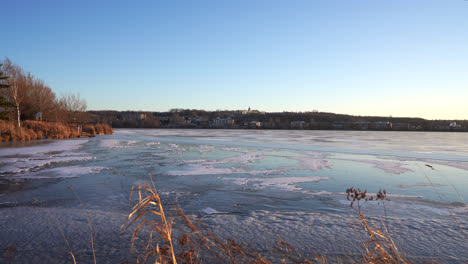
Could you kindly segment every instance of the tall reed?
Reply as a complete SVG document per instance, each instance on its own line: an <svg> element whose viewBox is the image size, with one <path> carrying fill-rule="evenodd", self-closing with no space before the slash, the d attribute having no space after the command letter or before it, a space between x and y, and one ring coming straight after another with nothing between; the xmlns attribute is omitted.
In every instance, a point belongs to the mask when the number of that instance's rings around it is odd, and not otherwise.
<svg viewBox="0 0 468 264"><path fill-rule="evenodd" d="M283 263L328 263L327 258L315 253L312 258L307 258L293 247L283 240L279 240L277 247L270 251L270 255L266 257L253 250L230 239L222 239L213 233L201 223L197 227L180 208L174 208L175 217L168 218L160 197L151 179L151 184L145 183L132 187L130 201L135 191L138 195L138 199L122 228L122 232L137 224L133 232L131 243L131 252L135 249L136 239L144 228L146 232L146 240L136 253L138 263L147 263L147 262L164 264L171 263L243 263L268 264L279 261ZM405 264L410 263L401 255L386 226L383 223L383 231L368 219L359 209L358 214L360 220L359 224L368 236L367 241L362 241L363 250L361 262L372 264ZM368 195L367 190L363 192L359 189L349 188L347 192L351 205L363 199L369 201L382 201L388 199L385 191L379 191L375 197ZM173 232L174 222L176 224L181 237L177 240L173 239Z"/></svg>

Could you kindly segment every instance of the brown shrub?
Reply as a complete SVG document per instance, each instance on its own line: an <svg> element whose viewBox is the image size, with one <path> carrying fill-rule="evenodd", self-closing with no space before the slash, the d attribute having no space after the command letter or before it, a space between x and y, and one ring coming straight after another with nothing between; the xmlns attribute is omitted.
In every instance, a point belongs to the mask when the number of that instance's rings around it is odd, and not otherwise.
<svg viewBox="0 0 468 264"><path fill-rule="evenodd" d="M95 135L96 133L96 131L94 125L84 125L82 131L85 133L87 133L91 135Z"/></svg>
<svg viewBox="0 0 468 264"><path fill-rule="evenodd" d="M104 134L108 135L109 134L113 134L113 131L110 125L106 124L97 124L95 125L96 133L99 134Z"/></svg>
<svg viewBox="0 0 468 264"><path fill-rule="evenodd" d="M56 122L33 121L27 120L22 122L22 127L16 127L14 123L8 121L0 120L0 141L23 141L41 139L45 138L56 139L76 138L82 136L93 136L96 134L112 134L113 132L111 127L106 124L88 125L84 125L82 133L78 130L78 125L74 124L64 124Z"/></svg>

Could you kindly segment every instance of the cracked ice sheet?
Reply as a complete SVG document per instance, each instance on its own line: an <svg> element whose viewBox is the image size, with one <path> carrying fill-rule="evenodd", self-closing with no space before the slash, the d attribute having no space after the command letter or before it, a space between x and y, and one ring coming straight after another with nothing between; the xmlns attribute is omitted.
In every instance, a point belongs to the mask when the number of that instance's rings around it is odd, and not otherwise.
<svg viewBox="0 0 468 264"><path fill-rule="evenodd" d="M376 168L384 170L387 173L397 174L401 174L406 172L413 171L402 166L406 164L404 164L400 162L393 162L377 160L365 159L358 159L338 158L333 158L336 160L349 161L363 163L372 164Z"/></svg>
<svg viewBox="0 0 468 264"><path fill-rule="evenodd" d="M252 186L258 189L263 189L267 187L273 187L286 190L293 191L301 190L301 188L297 186L298 183L317 182L330 179L329 177L311 176L306 177L285 177L263 178L223 178L223 179L239 185L246 185L253 182Z"/></svg>
<svg viewBox="0 0 468 264"><path fill-rule="evenodd" d="M47 144L43 144L31 147L11 148L0 149L0 157L3 157L0 161L0 174L7 174L14 173L12 174L26 173L33 170L39 170L48 165L64 163L76 161L83 161L95 159L87 153L79 150L83 144L87 143L89 139L75 139L73 140L62 140Z"/></svg>
<svg viewBox="0 0 468 264"><path fill-rule="evenodd" d="M99 146L103 148L114 149L128 148L132 146L134 144L138 142L139 141L131 140L111 139L101 139L99 143Z"/></svg>
<svg viewBox="0 0 468 264"><path fill-rule="evenodd" d="M218 175L239 174L243 174L256 175L263 174L267 175L274 174L281 174L288 170L284 169L275 169L267 170L269 169L261 170L248 170L240 168L230 167L232 168L217 168L213 166L192 166L187 170L171 170L165 173L172 176L183 176L206 175Z"/></svg>
<svg viewBox="0 0 468 264"><path fill-rule="evenodd" d="M88 142L88 139L70 139L66 140L59 140L51 143L28 147L4 148L0 148L0 157L21 155L25 155L32 156L32 155L48 153L53 152L60 152L71 151L76 150L82 147L82 145Z"/></svg>
<svg viewBox="0 0 468 264"><path fill-rule="evenodd" d="M290 159L294 160L299 161L300 165L299 167L288 167L280 169L281 172L292 170L304 170L317 171L325 169L331 169L332 165L327 159L326 161L327 154L320 153L314 152L306 152L307 156L290 156L272 155L268 155L262 152L243 152L243 154L236 156L218 160L204 160L200 159L196 160L186 160L183 162L189 164L194 163L198 165L203 166L207 169L213 169L214 164L250 164L256 161L263 160L265 156L269 156Z"/></svg>
<svg viewBox="0 0 468 264"><path fill-rule="evenodd" d="M13 173L19 173L28 172L34 169L39 169L45 166L50 165L56 163L63 163L75 161L82 161L94 159L94 157L84 155L80 155L78 152L77 155L55 155L45 160L44 157L26 158L8 158L2 159L2 162L0 164L0 174Z"/></svg>
<svg viewBox="0 0 468 264"><path fill-rule="evenodd" d="M109 169L107 167L93 166L88 166L84 167L80 166L72 166L68 167L61 167L46 169L40 171L22 174L23 175L16 175L8 177L2 177L2 179L39 179L60 178L72 178L87 174L98 173L105 169Z"/></svg>

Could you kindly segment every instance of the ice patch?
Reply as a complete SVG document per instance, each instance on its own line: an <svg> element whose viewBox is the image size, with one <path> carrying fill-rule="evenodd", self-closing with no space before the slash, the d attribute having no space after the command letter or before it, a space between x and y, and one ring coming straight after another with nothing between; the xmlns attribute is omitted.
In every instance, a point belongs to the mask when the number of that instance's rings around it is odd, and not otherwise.
<svg viewBox="0 0 468 264"><path fill-rule="evenodd" d="M299 183L314 182L319 182L324 180L328 180L331 178L327 177L313 176L306 177L286 177L264 178L222 178L231 182L240 185L246 185L253 182L252 186L258 189L263 189L267 187L273 187L288 190L292 190L296 191L302 189L296 185Z"/></svg>
<svg viewBox="0 0 468 264"><path fill-rule="evenodd" d="M318 159L323 159L327 158L330 154L320 152L306 151L305 150L304 154L311 158Z"/></svg>
<svg viewBox="0 0 468 264"><path fill-rule="evenodd" d="M392 162L376 160L360 159L335 159L338 160L351 161L355 162L371 164L375 167L383 170L387 173L397 174L401 174L412 170L402 167L405 164L398 162Z"/></svg>
<svg viewBox="0 0 468 264"><path fill-rule="evenodd" d="M222 164L250 164L257 160L259 160L263 158L263 153L262 153L248 152L250 153L245 153L237 156L214 160L205 160L201 159L195 160L186 160L182 162L187 163L198 163L198 165L203 166L208 168L212 168L215 166L213 165Z"/></svg>
<svg viewBox="0 0 468 264"><path fill-rule="evenodd" d="M108 169L107 167L91 166L86 167L76 166L72 166L70 167L62 167L47 169L42 170L37 172L27 173L19 175L14 175L3 177L1 178L6 179L37 179L58 178L71 178L78 177L82 175L101 172L104 169Z"/></svg>
<svg viewBox="0 0 468 264"><path fill-rule="evenodd" d="M0 148L0 157L7 156L30 155L45 154L43 153L58 152L71 151L79 149L82 145L88 142L88 139L70 139L68 140L60 140L52 143L44 144L39 145L30 147L4 148Z"/></svg>
<svg viewBox="0 0 468 264"><path fill-rule="evenodd" d="M135 130L123 129L115 129L115 134L135 134L136 132Z"/></svg>
<svg viewBox="0 0 468 264"><path fill-rule="evenodd" d="M404 184L396 185L395 187L399 188L403 188L420 187L443 187L447 185L440 184L422 183L416 183L414 184Z"/></svg>
<svg viewBox="0 0 468 264"><path fill-rule="evenodd" d="M322 190L317 192L311 193L314 195L333 195L333 193L328 191Z"/></svg>
<svg viewBox="0 0 468 264"><path fill-rule="evenodd" d="M431 160L430 162L436 164L452 167L459 169L466 170L468 171L468 162L459 162L441 161L435 161Z"/></svg>
<svg viewBox="0 0 468 264"><path fill-rule="evenodd" d="M201 159L198 160L185 160L182 162L188 164L195 163L204 163L208 161Z"/></svg>
<svg viewBox="0 0 468 264"><path fill-rule="evenodd" d="M6 148L0 150L0 156L3 156L0 162L0 173L4 176L8 176L8 174L17 174L40 170L48 165L78 161L85 161L95 158L90 156L86 153L81 151L77 151L84 143L88 142L88 139L77 139L75 140L62 140L54 142L50 144L43 144L31 147L15 148ZM15 175L14 177L19 177L19 175Z"/></svg>
<svg viewBox="0 0 468 264"><path fill-rule="evenodd" d="M259 160L263 159L264 153L256 152L248 152L241 155L236 156L227 158L220 160L209 161L205 163L210 165L217 164L249 164Z"/></svg>
<svg viewBox="0 0 468 264"><path fill-rule="evenodd" d="M214 146L202 145L200 145L196 147L190 147L190 150L192 150L196 151L200 153L209 153L213 151L214 150Z"/></svg>
<svg viewBox="0 0 468 264"><path fill-rule="evenodd" d="M109 139L101 139L99 145L99 146L103 148L114 149L128 148L132 145L138 142L139 141L131 140L127 140Z"/></svg>
<svg viewBox="0 0 468 264"><path fill-rule="evenodd" d="M221 212L214 209L210 207L208 207L199 211L205 214L211 215L216 214L224 214L224 212Z"/></svg>
<svg viewBox="0 0 468 264"><path fill-rule="evenodd" d="M144 144L147 146L160 145L160 142L150 142L148 143Z"/></svg>
<svg viewBox="0 0 468 264"><path fill-rule="evenodd" d="M94 158L89 156L73 155L54 155L45 157L41 155L37 156L28 158L6 158L1 160L0 167L0 174L13 173L18 173L27 172L33 169L38 169L47 165L57 163L90 160Z"/></svg>
<svg viewBox="0 0 468 264"><path fill-rule="evenodd" d="M183 176L204 175L213 175L226 174L241 173L243 172L238 172L236 171L241 171L240 169L232 168L222 168L208 167L194 166L187 170L172 170L167 172L168 175L175 176Z"/></svg>
<svg viewBox="0 0 468 264"><path fill-rule="evenodd" d="M248 170L241 168L237 168L233 167L229 168L217 168L213 166L191 166L186 170L171 170L165 173L172 176L182 176L205 175L219 175L238 174L261 175L265 175L280 174L284 173L287 169L282 169L260 170Z"/></svg>
<svg viewBox="0 0 468 264"><path fill-rule="evenodd" d="M220 149L223 151L234 152L242 152L244 151L240 148L232 147L226 147L228 148L224 148Z"/></svg>
<svg viewBox="0 0 468 264"><path fill-rule="evenodd" d="M244 172L245 174L254 175L269 175L276 174L274 175L283 174L288 171L293 169L287 168L283 168L281 169L273 169L255 170L247 170Z"/></svg>
<svg viewBox="0 0 468 264"><path fill-rule="evenodd" d="M425 212L432 213L445 216L453 216L453 214L464 214L468 213L468 206L466 205L459 206L447 205L446 206L425 204L405 203L397 203L390 201L391 206L397 206L408 211L415 211L423 213ZM375 203L364 203L360 205L366 205L368 206ZM407 198L409 197L404 196Z"/></svg>
<svg viewBox="0 0 468 264"><path fill-rule="evenodd" d="M314 158L315 157L287 157L290 159L296 160L300 162L301 167L299 168L301 169L313 171L317 171L325 169L330 169L332 168L332 164L327 160Z"/></svg>

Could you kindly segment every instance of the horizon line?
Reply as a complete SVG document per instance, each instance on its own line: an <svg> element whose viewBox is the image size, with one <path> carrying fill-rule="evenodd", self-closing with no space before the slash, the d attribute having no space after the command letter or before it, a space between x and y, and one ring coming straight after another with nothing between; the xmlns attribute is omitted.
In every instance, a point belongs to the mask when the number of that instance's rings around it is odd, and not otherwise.
<svg viewBox="0 0 468 264"><path fill-rule="evenodd" d="M254 109L250 109L253 111L257 111L260 113L323 113L339 115L343 115L359 117L379 117L392 119L393 118L405 118L414 119L433 120L433 121L437 120L446 121L450 120L455 121L466 121L467 119L448 118L442 119L438 118L432 119L420 117L400 116L395 116L391 115L387 116L379 115L365 115L347 114L332 112L315 110L307 111L265 111ZM141 112L164 113L168 113L172 111L170 110L177 109L183 111L189 110L190 111L197 111L216 112L220 112L224 111L229 112L238 112L247 111L247 109L241 109L233 110L223 109L211 110L201 109L191 108L193 109L187 108L172 108L165 111L143 110L125 110L103 109L99 110L91 109L85 111L106 111L129 112Z"/></svg>

